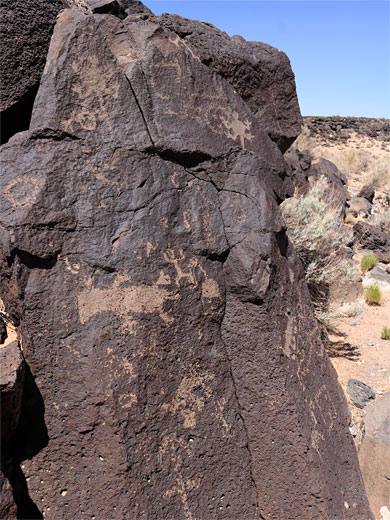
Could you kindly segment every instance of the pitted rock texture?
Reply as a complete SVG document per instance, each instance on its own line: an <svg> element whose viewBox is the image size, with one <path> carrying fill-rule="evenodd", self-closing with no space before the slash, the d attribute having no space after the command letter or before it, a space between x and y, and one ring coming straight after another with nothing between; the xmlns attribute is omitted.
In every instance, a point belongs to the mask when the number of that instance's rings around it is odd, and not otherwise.
<svg viewBox="0 0 390 520"><path fill-rule="evenodd" d="M0 86L1 138L2 143L7 141L15 132L28 129L28 125L34 99L45 63L51 37L57 14L66 5L60 0L52 0L48 2L33 0L1 0L0 5L0 51L1 55L0 68L1 81Z"/></svg>
<svg viewBox="0 0 390 520"><path fill-rule="evenodd" d="M0 505L0 514L2 519L10 519L17 518L17 507L13 495L12 487L9 481L0 469L0 498L1 496ZM3 451L2 456L3 458Z"/></svg>
<svg viewBox="0 0 390 520"><path fill-rule="evenodd" d="M373 512L376 518L385 518L390 506L390 471L389 467L390 433L390 394L388 392L378 398L368 410L365 420L365 433L363 441L359 451L359 459L369 495L370 504Z"/></svg>
<svg viewBox="0 0 390 520"><path fill-rule="evenodd" d="M26 402L8 454L15 465L23 461L23 475L28 481L29 498L47 519L195 519L215 517L221 519L367 519L371 517L337 379L322 346L300 264L286 235L278 204L293 189L282 154L247 104L226 80L202 63L184 41L148 17L131 16L124 18L65 9L58 18L28 131L16 135L2 147L0 213L2 278L1 291L8 314L18 326L24 353L35 387L33 403ZM33 408L41 420L32 448L21 450Z"/></svg>

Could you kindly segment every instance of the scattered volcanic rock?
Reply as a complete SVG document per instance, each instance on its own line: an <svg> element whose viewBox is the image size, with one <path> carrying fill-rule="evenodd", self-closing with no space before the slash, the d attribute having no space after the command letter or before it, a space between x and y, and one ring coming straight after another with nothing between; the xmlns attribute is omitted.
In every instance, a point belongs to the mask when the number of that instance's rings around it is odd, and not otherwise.
<svg viewBox="0 0 390 520"><path fill-rule="evenodd" d="M286 160L290 167L291 171L290 175L295 188L295 195L300 196L305 195L313 185L313 181L317 181L322 177L326 178L328 186L325 195L327 202L333 206L342 219L345 215L345 206L349 196L346 176L330 161L322 158L312 160L308 154L300 151L296 148L292 148L285 154Z"/></svg>
<svg viewBox="0 0 390 520"><path fill-rule="evenodd" d="M364 408L371 399L375 399L376 396L374 391L370 387L364 383L358 380L353 379L349 379L347 386L347 391L353 404L359 408Z"/></svg>
<svg viewBox="0 0 390 520"><path fill-rule="evenodd" d="M372 204L365 198L356 196L358 197L352 197L349 201L348 199L347 205L346 214L349 214L355 217L359 217L367 218L371 213L372 208Z"/></svg>
<svg viewBox="0 0 390 520"><path fill-rule="evenodd" d="M373 203L373 200L375 196L375 190L372 186L368 185L366 185L362 187L358 194L358 197L360 197L364 198L370 202L371 203Z"/></svg>
<svg viewBox="0 0 390 520"><path fill-rule="evenodd" d="M7 312L18 326L27 365L20 420L9 442L9 475L19 474L20 487L28 479L29 511L37 507L46 519L71 518L246 518L300 518L371 519L354 445L347 428L347 415L341 390L321 342L301 266L287 237L277 202L292 192L289 168L276 144L268 136L272 112L254 115L237 89L203 62L188 43L150 18L134 14L122 20L109 14L90 14L68 9L59 14L28 131L16 134L1 149L0 231L1 292ZM274 61L275 90L282 78L293 78L287 61Z"/></svg>
<svg viewBox="0 0 390 520"><path fill-rule="evenodd" d="M376 281L382 284L386 285L390 285L390 274L389 274L382 268L378 266L377 266L372 269L368 273L366 278L371 281Z"/></svg>
<svg viewBox="0 0 390 520"><path fill-rule="evenodd" d="M315 177L326 176L330 183L343 187L346 191L347 179L345 174L340 171L335 164L328 160L323 158L315 159L311 162L311 175Z"/></svg>
<svg viewBox="0 0 390 520"><path fill-rule="evenodd" d="M310 134L321 138L326 141L346 141L351 137L351 133L355 132L363 137L375 138L384 142L390 142L390 120L382 118L349 117L337 116L321 117L315 116L305 116L303 119L305 125L309 128Z"/></svg>
<svg viewBox="0 0 390 520"><path fill-rule="evenodd" d="M376 518L386 518L386 512L389 513L390 482L389 451L390 449L390 393L386 393L376 399L376 400L368 410L365 420L365 433L363 441L359 451L359 458L372 511Z"/></svg>
<svg viewBox="0 0 390 520"><path fill-rule="evenodd" d="M331 205L338 209L339 214L344 218L345 212L345 206L349 197L346 177L337 167L337 166L327 159L322 158L320 159L316 159L311 162L310 170L307 172L308 176L316 180L322 177L326 178L329 184L329 188L325 196Z"/></svg>
<svg viewBox="0 0 390 520"><path fill-rule="evenodd" d="M184 44L198 57L200 61L228 81L241 96L258 119L261 125L278 145L282 152L286 151L300 133L302 120L296 93L295 80L288 57L280 50L263 43L255 42L249 42L238 36L230 37L209 23L185 19L177 15L165 14L158 17L158 22L164 27L176 33Z"/></svg>
<svg viewBox="0 0 390 520"><path fill-rule="evenodd" d="M365 222L357 222L353 227L354 239L355 243L359 245L363 249L367 249L373 252L382 263L390 263L390 236L379 229L377 226L371 225Z"/></svg>

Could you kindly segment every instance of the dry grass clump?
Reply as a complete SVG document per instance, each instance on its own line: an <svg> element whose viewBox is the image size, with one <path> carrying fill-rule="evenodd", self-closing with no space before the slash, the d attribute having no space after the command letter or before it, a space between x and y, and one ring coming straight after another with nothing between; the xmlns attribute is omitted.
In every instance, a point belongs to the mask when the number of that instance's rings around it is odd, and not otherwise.
<svg viewBox="0 0 390 520"><path fill-rule="evenodd" d="M362 257L360 265L363 272L365 272L369 271L378 265L379 261L379 260L375 255L371 254L367 254Z"/></svg>
<svg viewBox="0 0 390 520"><path fill-rule="evenodd" d="M382 293L380 289L376 283L375 283L366 287L364 291L364 296L365 300L368 305L379 305L382 301Z"/></svg>
<svg viewBox="0 0 390 520"><path fill-rule="evenodd" d="M351 260L345 253L345 247L351 242L353 234L352 229L344 224L328 201L330 190L326 179L322 176L312 187L306 195L285 200L281 205L282 213L287 226L287 232L304 266L306 279L318 321L328 328L327 318L324 313L328 312L329 300L329 287L342 282L357 280L358 274Z"/></svg>
<svg viewBox="0 0 390 520"><path fill-rule="evenodd" d="M388 327L384 326L381 332L381 339L388 340L390 339L390 327Z"/></svg>

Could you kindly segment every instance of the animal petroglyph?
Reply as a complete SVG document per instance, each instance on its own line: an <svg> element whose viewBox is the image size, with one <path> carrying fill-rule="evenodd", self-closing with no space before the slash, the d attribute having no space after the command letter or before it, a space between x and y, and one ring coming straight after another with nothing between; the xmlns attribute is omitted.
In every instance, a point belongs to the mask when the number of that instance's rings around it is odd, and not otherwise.
<svg viewBox="0 0 390 520"><path fill-rule="evenodd" d="M163 465L166 458L170 461L172 461L176 484L169 489L164 494L164 498L168 499L171 497L179 497L183 507L184 516L186 520L195 520L189 506L190 503L188 495L189 491L200 486L200 479L185 479L182 473L183 457L188 457L192 454L184 441L178 438L176 434L171 434L164 437L159 450L158 457L160 465Z"/></svg>
<svg viewBox="0 0 390 520"><path fill-rule="evenodd" d="M184 253L182 249L180 249L177 255L172 249L168 249L163 255L164 259L169 263L173 264L176 272L176 276L174 282L179 289L180 283L184 281L191 285L198 286L200 285L202 298L220 298L221 296L218 284L213 278L208 277L206 270L201 266L196 258L192 258L185 262ZM200 271L203 276L203 280L199 281L196 275L196 268Z"/></svg>
<svg viewBox="0 0 390 520"><path fill-rule="evenodd" d="M85 288L77 296L79 315L81 323L85 323L93 316L98 313L110 311L115 313L121 318L124 330L133 332L137 321L137 315L143 315L157 312L161 318L167 325L173 323L173 318L164 308L165 303L170 300L175 300L177 296L165 288L161 287L159 283L152 285L129 285L130 278L120 274L115 280L111 287L103 289L93 287L92 279L88 281Z"/></svg>
<svg viewBox="0 0 390 520"><path fill-rule="evenodd" d="M205 405L205 400L211 396L212 390L206 385L213 380L213 376L210 374L200 374L192 373L187 377L183 378L177 390L173 401L169 404L163 404L162 408L173 413L180 411L183 421L183 426L190 429L196 427L197 417L197 413L201 412Z"/></svg>
<svg viewBox="0 0 390 520"><path fill-rule="evenodd" d="M72 86L72 90L76 95L73 104L76 107L72 110L68 119L62 121L62 124L67 132L73 133L75 123L79 124L84 130L91 131L95 130L98 124L104 124L110 132L113 129L110 117L106 106L107 98L118 99L119 85L108 69L105 72L100 70L101 67L97 56L90 55L81 57L72 63L71 67L75 76L79 80ZM94 108L91 107L93 102Z"/></svg>
<svg viewBox="0 0 390 520"><path fill-rule="evenodd" d="M221 117L221 120L226 130L226 135L231 139L235 141L238 138L242 147L245 148L245 139L249 140L253 140L254 136L251 132L251 124L249 120L241 121L239 118L239 113L234 110L229 118L225 116Z"/></svg>

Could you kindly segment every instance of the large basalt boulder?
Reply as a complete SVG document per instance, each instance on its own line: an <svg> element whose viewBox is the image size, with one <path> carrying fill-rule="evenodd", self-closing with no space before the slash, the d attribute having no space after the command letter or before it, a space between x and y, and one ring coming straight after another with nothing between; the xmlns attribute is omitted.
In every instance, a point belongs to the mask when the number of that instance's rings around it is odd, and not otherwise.
<svg viewBox="0 0 390 520"><path fill-rule="evenodd" d="M178 518L367 519L371 517L337 379L322 346L301 267L286 234L277 202L292 191L286 163L260 122L229 83L204 64L182 40L151 20L134 15L122 20L111 15L65 10L59 15L28 132L15 135L1 150L0 230L1 290L8 313L19 327L25 356L38 392L41 426L32 449L12 454L14 463L22 461L30 499L46 518L147 519ZM29 430L24 422L13 443ZM29 401L22 417L29 416Z"/></svg>
<svg viewBox="0 0 390 520"><path fill-rule="evenodd" d="M264 43L247 41L239 36L230 37L225 33L210 24L164 13L158 17L158 22L164 27L176 33L185 44L199 59L203 63L227 80L241 96L248 106L257 117L261 125L278 145L282 152L286 151L300 133L302 120L296 93L295 81L288 57L281 51Z"/></svg>

